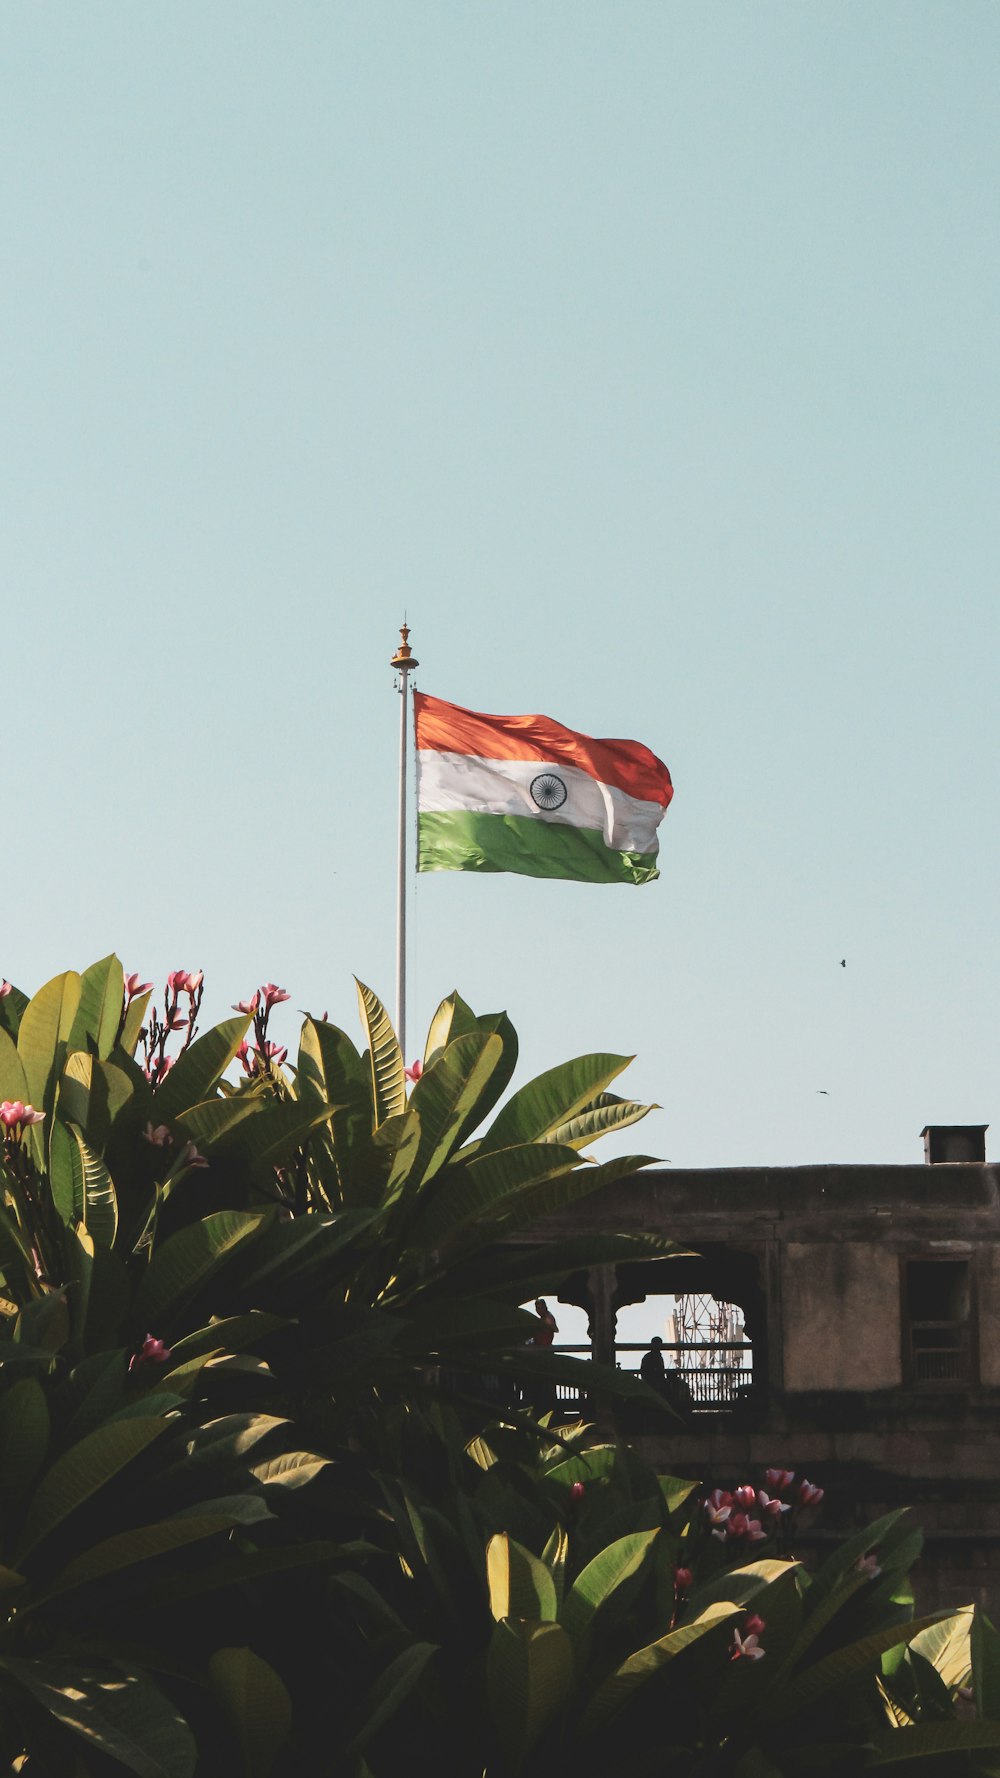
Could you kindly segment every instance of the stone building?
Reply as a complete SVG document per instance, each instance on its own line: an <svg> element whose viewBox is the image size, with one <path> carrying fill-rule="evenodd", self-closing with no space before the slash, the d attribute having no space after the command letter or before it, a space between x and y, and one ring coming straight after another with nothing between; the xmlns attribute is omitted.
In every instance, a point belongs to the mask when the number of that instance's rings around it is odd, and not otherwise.
<svg viewBox="0 0 1000 1778"><path fill-rule="evenodd" d="M725 1349L665 1341L664 1358L685 1380L680 1420L644 1410L625 1429L664 1469L728 1486L778 1464L805 1474L826 1489L823 1516L810 1536L817 1546L897 1505L911 1505L927 1539L917 1578L921 1608L1000 1599L1000 1167L985 1162L985 1125L925 1129L924 1165L652 1170L546 1221L545 1234L554 1240L592 1226L666 1234L695 1255L601 1268L568 1281L561 1298L587 1309L593 1357L635 1369L638 1349L616 1346L616 1315L629 1303L681 1295L737 1305L745 1332Z"/></svg>

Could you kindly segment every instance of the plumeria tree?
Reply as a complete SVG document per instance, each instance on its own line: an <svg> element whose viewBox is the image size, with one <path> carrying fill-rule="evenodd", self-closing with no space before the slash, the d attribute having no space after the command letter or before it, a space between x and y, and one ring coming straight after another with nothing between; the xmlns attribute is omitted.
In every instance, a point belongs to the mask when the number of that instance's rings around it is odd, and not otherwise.
<svg viewBox="0 0 1000 1778"><path fill-rule="evenodd" d="M422 1056L407 1067L378 996L358 983L363 1048L326 1018L305 1017L294 1052L271 1035L270 1017L289 992L268 981L202 1032L202 971L173 970L161 995L112 957L56 977L31 998L4 980L0 994L0 1762L32 1778L187 1778L222 1771L272 1778L330 1769L358 1778L392 1778L412 1768L413 1748L456 1778L554 1777L628 1748L635 1771L762 1778L921 1756L987 1760L1000 1741L997 1637L982 1617L914 1620L904 1578L919 1543L899 1514L878 1523L811 1577L795 1556L799 1515L818 1506L821 1489L780 1469L712 1489L653 1473L634 1452L583 1425L555 1430L531 1410L562 1380L580 1392L639 1393L669 1422L669 1409L639 1382L529 1343L535 1320L518 1307L586 1265L670 1253L669 1239L608 1233L550 1246L532 1234L541 1217L646 1164L642 1154L599 1164L588 1152L600 1135L638 1123L649 1108L611 1091L628 1057L581 1055L512 1090L518 1040L505 1014L476 1015L456 992L437 1009Z"/></svg>

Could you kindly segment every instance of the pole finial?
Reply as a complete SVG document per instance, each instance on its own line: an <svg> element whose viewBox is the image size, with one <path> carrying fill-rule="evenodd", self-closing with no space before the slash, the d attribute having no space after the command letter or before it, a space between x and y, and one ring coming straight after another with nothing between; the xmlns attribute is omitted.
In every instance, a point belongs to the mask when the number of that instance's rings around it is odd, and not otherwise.
<svg viewBox="0 0 1000 1778"><path fill-rule="evenodd" d="M405 621L400 630L401 642L395 654L391 660L390 665L397 670L409 670L417 667L419 663L413 656L408 644L409 628Z"/></svg>

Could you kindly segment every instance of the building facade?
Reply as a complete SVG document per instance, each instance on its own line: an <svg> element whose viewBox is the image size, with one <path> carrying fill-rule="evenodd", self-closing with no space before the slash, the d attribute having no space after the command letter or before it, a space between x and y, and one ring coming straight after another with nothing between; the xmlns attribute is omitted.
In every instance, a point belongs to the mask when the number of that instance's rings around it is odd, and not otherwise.
<svg viewBox="0 0 1000 1778"><path fill-rule="evenodd" d="M616 1320L623 1306L656 1297L712 1300L737 1307L744 1332L713 1351L712 1342L665 1342L664 1359L685 1379L677 1417L653 1410L626 1416L625 1429L663 1469L725 1486L759 1478L767 1465L792 1468L825 1488L824 1512L809 1538L816 1547L900 1504L911 1507L927 1541L916 1579L921 1609L979 1602L1000 1610L1000 1169L985 1162L984 1127L934 1127L925 1131L925 1165L652 1170L546 1221L545 1237L557 1240L588 1226L668 1235L690 1254L596 1269L568 1280L561 1299L586 1308L593 1356L635 1370L637 1354L616 1344ZM731 1330L741 1322L731 1315L716 1324Z"/></svg>

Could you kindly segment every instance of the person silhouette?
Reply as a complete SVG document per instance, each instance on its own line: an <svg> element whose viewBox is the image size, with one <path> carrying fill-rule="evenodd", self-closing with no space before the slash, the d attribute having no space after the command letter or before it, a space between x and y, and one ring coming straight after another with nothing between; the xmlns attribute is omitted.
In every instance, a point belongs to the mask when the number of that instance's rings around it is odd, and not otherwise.
<svg viewBox="0 0 1000 1778"><path fill-rule="evenodd" d="M641 1361L639 1371L641 1379L661 1394L666 1394L666 1377L664 1361L662 1355L663 1342L661 1336L654 1336L647 1351Z"/></svg>
<svg viewBox="0 0 1000 1778"><path fill-rule="evenodd" d="M535 1301L535 1312L539 1319L539 1324L532 1335L532 1344L538 1347L551 1347L558 1327L554 1317L549 1309L545 1299L540 1298Z"/></svg>

